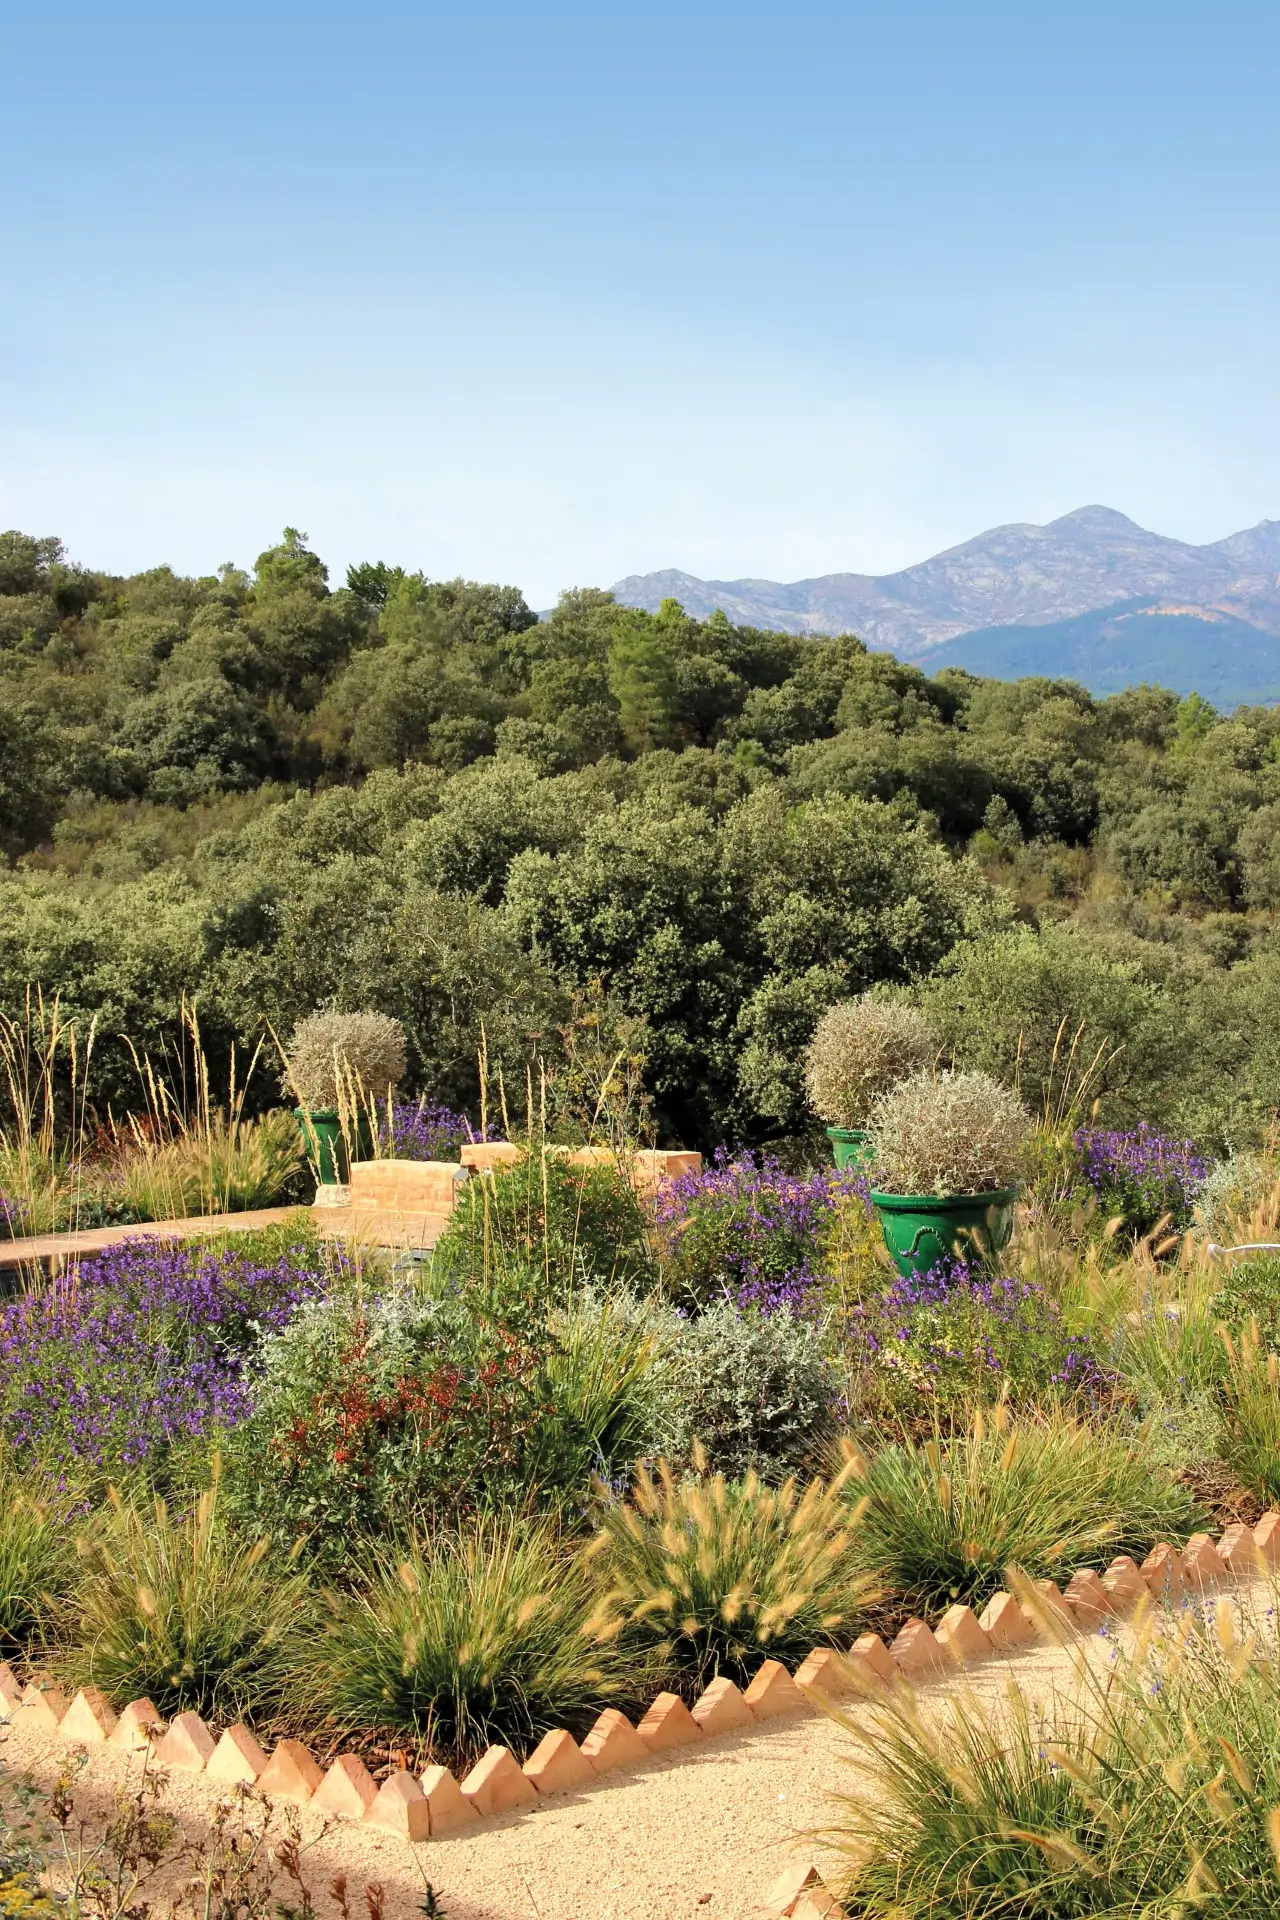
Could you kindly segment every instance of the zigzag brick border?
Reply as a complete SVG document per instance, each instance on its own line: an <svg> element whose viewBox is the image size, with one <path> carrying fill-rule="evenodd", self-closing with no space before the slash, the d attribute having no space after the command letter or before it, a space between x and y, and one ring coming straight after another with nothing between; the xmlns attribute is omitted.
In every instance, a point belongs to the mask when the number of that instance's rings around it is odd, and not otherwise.
<svg viewBox="0 0 1280 1920"><path fill-rule="evenodd" d="M714 1680L690 1710L675 1693L661 1692L635 1727L617 1708L603 1711L580 1745L566 1729L549 1731L522 1767L506 1746L491 1746L460 1782L443 1765L430 1766L419 1778L402 1769L378 1785L357 1754L340 1754L325 1772L302 1742L284 1738L268 1756L245 1725L228 1726L219 1737L192 1711L183 1712L165 1727L150 1700L133 1701L117 1716L98 1688L82 1688L69 1703L55 1685L33 1682L22 1689L8 1664L0 1662L0 1719L87 1750L106 1745L126 1753L151 1747L157 1764L229 1785L246 1784L273 1798L311 1805L332 1818L360 1821L412 1842L442 1837L492 1817L527 1808L553 1793L591 1788L604 1776L642 1766L655 1756L699 1747L703 1741L901 1680L912 1681L1032 1645L1038 1636L1035 1620L1010 1592L999 1592L978 1617L968 1605L952 1605L934 1631L920 1619L907 1620L889 1647L877 1634L866 1633L846 1652L818 1646L792 1675L779 1660L766 1660L744 1692L726 1678ZM1042 1602L1068 1629L1091 1634L1107 1618L1129 1615L1146 1597L1170 1607L1280 1566L1280 1512L1270 1512L1254 1527L1231 1525L1216 1544L1208 1534L1194 1534L1182 1551L1162 1542L1138 1566L1129 1556L1115 1558L1105 1572L1078 1570L1063 1591L1050 1579L1035 1583ZM814 1867L789 1868L770 1895L766 1911L789 1920L811 1920L840 1911Z"/></svg>

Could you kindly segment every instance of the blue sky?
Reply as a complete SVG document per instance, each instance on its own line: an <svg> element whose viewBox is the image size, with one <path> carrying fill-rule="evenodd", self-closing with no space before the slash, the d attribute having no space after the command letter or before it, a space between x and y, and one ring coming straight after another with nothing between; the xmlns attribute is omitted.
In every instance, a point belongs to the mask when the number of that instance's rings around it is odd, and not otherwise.
<svg viewBox="0 0 1280 1920"><path fill-rule="evenodd" d="M1276 326L1280 9L1256 4L853 4L439 5L20 5L0 3L0 524L61 533L77 556L106 568L246 562L288 522L305 528L336 571L363 557L518 583L542 607L562 588L668 565L715 577L890 570L1006 519L1043 520L1094 500L1191 541L1280 515L1280 329Z"/></svg>

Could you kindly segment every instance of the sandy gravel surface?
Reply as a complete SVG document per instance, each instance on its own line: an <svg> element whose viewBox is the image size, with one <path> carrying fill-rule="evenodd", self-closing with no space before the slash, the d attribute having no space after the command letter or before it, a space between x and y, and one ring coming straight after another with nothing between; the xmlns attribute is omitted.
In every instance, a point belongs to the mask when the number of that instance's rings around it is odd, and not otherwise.
<svg viewBox="0 0 1280 1920"><path fill-rule="evenodd" d="M822 1857L811 1833L832 1820L831 1794L850 1778L850 1736L835 1722L808 1715L744 1735L730 1736L578 1794L557 1796L522 1814L487 1822L467 1834L415 1846L346 1822L324 1827L319 1816L301 1808L307 1870L323 1920L334 1911L324 1892L334 1872L345 1872L355 1895L371 1880L386 1887L388 1920L404 1920L416 1911L429 1879L449 1920L730 1920L757 1920L771 1884L792 1857ZM921 1705L935 1707L963 1684L979 1699L996 1697L1014 1677L1039 1696L1072 1690L1073 1654L1046 1647L921 1689ZM91 1812L107 1807L114 1792L137 1780L142 1762L98 1748L76 1787L77 1806ZM8 1767L50 1782L70 1750L59 1742L11 1732L3 1750ZM173 1773L164 1801L196 1838L219 1794L198 1777ZM1099 1657L1108 1657L1105 1642L1093 1642Z"/></svg>

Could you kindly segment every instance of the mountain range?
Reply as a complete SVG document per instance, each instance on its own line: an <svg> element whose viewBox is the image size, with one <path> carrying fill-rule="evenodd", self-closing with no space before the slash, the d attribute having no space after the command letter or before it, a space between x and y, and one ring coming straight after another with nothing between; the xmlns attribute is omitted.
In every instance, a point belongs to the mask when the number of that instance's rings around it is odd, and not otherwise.
<svg viewBox="0 0 1280 1920"><path fill-rule="evenodd" d="M800 633L855 632L870 645L936 669L947 663L1006 677L1023 673L1068 675L1103 693L1147 678L1221 704L1280 698L1280 521L1267 521L1208 545L1192 545L1145 530L1119 512L1097 505L1083 507L1049 523L1003 525L907 569L881 576L840 572L786 584L762 579L706 580L674 569L627 577L612 589L619 602L653 611L669 596L703 619L718 607L737 623Z"/></svg>

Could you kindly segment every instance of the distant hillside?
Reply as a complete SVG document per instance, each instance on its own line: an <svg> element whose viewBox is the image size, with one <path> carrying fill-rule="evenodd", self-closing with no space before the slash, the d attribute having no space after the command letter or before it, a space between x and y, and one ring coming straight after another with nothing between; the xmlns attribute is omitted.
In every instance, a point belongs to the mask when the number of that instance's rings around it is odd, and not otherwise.
<svg viewBox="0 0 1280 1920"><path fill-rule="evenodd" d="M1154 601L1214 610L1265 634L1280 636L1280 521L1269 521L1206 546L1191 545L1144 530L1125 516L1103 506L1088 506L1043 526L1017 524L997 528L920 564L886 576L837 573L787 584L760 579L705 580L675 570L628 577L613 588L621 603L656 610L663 597L676 597L691 614L705 618L719 606L734 622L801 633L850 631L905 658L922 660L950 641L992 628L1045 628L1072 622L1079 616ZM1183 659L1187 642L1208 637L1206 628L1182 631ZM1141 629L1142 644L1163 628ZM1131 677L1126 665L1116 662L1121 678Z"/></svg>
<svg viewBox="0 0 1280 1920"><path fill-rule="evenodd" d="M929 672L955 665L989 677L1014 678L1037 675L1075 679L1102 696L1145 681L1157 682L1181 693L1197 692L1219 708L1280 701L1280 638L1216 609L1141 600L1042 626L999 626L983 628L942 643L927 652Z"/></svg>

